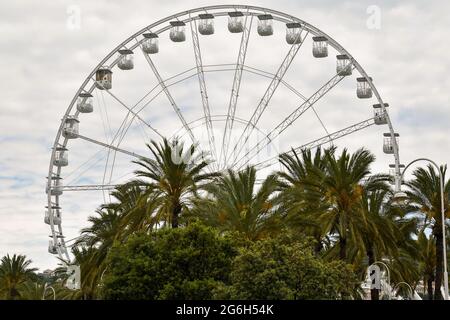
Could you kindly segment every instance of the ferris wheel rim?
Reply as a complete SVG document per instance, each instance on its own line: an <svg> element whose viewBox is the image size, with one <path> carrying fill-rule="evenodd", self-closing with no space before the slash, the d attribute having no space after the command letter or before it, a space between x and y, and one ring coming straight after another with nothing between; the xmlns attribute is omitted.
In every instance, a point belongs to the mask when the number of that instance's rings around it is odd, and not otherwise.
<svg viewBox="0 0 450 320"><path fill-rule="evenodd" d="M194 13L205 12L211 13L215 16L224 16L228 11L210 12L216 10L248 10L243 15L252 16L263 13L273 15L274 20L286 23L289 22L298 22L305 29L314 36L322 36L327 38L328 44L341 54L347 55L355 68L366 80L385 115L387 123L393 144L393 152L395 163L395 186L398 190L400 182L400 165L399 150L397 142L395 138L395 132L389 114L385 109L385 104L373 82L366 72L354 57L342 46L330 36L318 28L301 19L286 13L268 8L258 6L244 5L214 5L200 7L178 12L157 21L141 29L122 42L105 56L84 81L77 91L65 112L54 141L51 156L46 187L47 189L47 202L49 210L55 205L59 206L59 195L53 195L50 193L52 177L60 177L62 168L54 165L56 147L66 147L69 139L65 138L61 139L63 129L64 121L70 115L79 95L84 92L91 93L95 87L95 82L89 87L89 83L92 79L96 71L107 63L121 49L126 48L133 50L139 47L141 41L137 41L137 37L149 31L170 21L185 16L189 17L182 21L190 22L198 20L198 16L193 16ZM63 236L62 221L56 224L51 217L50 221L51 237L56 244L60 238L61 246L66 249L64 252L58 251L58 256L70 260ZM167 31L169 27L165 27L155 32L160 33ZM110 67L114 67L118 62L118 58L113 61ZM137 43L130 46L128 45L135 39ZM77 117L80 114L78 110L73 114Z"/></svg>

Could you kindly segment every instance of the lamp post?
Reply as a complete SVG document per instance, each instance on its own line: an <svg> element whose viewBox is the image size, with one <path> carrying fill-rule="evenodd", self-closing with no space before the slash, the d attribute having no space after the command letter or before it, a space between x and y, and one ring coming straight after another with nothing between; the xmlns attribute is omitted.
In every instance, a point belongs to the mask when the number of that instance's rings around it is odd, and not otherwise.
<svg viewBox="0 0 450 320"><path fill-rule="evenodd" d="M407 165L403 170L401 174L400 181L400 185L403 180L404 173L411 165L419 161L426 161L432 164L439 172L440 186L441 210L441 222L442 226L443 246L443 255L444 273L443 271L444 279L444 288L445 300L449 300L448 278L447 265L446 241L445 222L444 194L444 178L440 168L435 162L429 159L425 158L419 158L414 160ZM407 195L399 189L394 195L393 200L398 203L407 200Z"/></svg>
<svg viewBox="0 0 450 320"><path fill-rule="evenodd" d="M408 288L410 293L409 297L412 301L414 295L413 292L414 292L412 288L408 283L404 282L400 282L396 284L392 290L395 292L395 289L401 285L406 285Z"/></svg>
<svg viewBox="0 0 450 320"><path fill-rule="evenodd" d="M51 289L53 292L53 297L54 299L52 300L56 300L56 293L53 287L51 286L47 286L47 283L45 283L44 288L42 299L43 300L45 300L45 294L47 290L47 289Z"/></svg>
<svg viewBox="0 0 450 320"><path fill-rule="evenodd" d="M390 285L390 270L386 263L385 263L381 261L376 261L370 265L369 268L374 265L379 264L383 265L387 272L387 283L389 287L388 290L388 295L389 301L391 298L391 290L392 292Z"/></svg>

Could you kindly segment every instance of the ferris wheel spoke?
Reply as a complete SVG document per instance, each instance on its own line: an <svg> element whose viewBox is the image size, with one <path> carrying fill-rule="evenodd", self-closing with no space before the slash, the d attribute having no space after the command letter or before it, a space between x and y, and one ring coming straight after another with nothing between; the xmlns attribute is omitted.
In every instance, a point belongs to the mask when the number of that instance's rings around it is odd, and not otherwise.
<svg viewBox="0 0 450 320"><path fill-rule="evenodd" d="M108 148L112 150L116 151L141 159L145 159L148 157L145 157L134 152L129 151L122 148L119 148L113 145L96 140L82 135L78 135L77 137L88 142L89 142Z"/></svg>
<svg viewBox="0 0 450 320"><path fill-rule="evenodd" d="M64 192L67 191L92 191L96 190L105 191L112 190L121 185L113 184L100 184L96 185L66 185L61 187L61 188Z"/></svg>
<svg viewBox="0 0 450 320"><path fill-rule="evenodd" d="M202 58L198 34L197 29L197 24L195 20L190 20L190 26L193 43L195 60L196 62L197 72L199 83L201 98L202 99L203 111L205 116L207 132L210 150L216 160L216 166L218 161L217 154L217 149L216 151L214 132L211 120L209 101L207 93L207 90L202 62Z"/></svg>
<svg viewBox="0 0 450 320"><path fill-rule="evenodd" d="M284 76L288 70L292 62L305 40L309 33L308 31L300 43L292 44L286 56L277 71L271 82L265 92L254 112L249 121L249 123L244 129L244 130L236 143L233 148L232 154L234 163L237 160L238 156L245 144L248 140L252 132L253 128L258 122L268 105L275 92ZM299 33L298 37L301 37L301 33ZM242 139L244 141L241 143Z"/></svg>
<svg viewBox="0 0 450 320"><path fill-rule="evenodd" d="M153 72L157 79L159 84L163 90L182 124L186 131L188 131L190 137L193 143L196 143L197 140L195 138L191 129L188 125L175 101L172 96L165 83L155 65L148 55L146 54L142 51L143 54Z"/></svg>
<svg viewBox="0 0 450 320"><path fill-rule="evenodd" d="M222 146L219 159L219 164L222 159L222 155L224 158L224 164L226 167L228 149L231 133L233 128L237 103L238 100L240 87L247 50L252 24L253 16L250 16L250 22L246 23L249 17L248 14L245 18L244 26L242 34L234 76L229 103L226 122L225 124L223 136Z"/></svg>
<svg viewBox="0 0 450 320"><path fill-rule="evenodd" d="M133 112L133 116L123 128L122 127L127 119L127 118L131 112L128 112L127 116L122 122L120 129L122 130L120 141L123 139L126 133L132 124L137 115L138 115L160 95L164 91L162 88L157 92L134 113ZM162 81L166 84L167 88L187 80L197 75L197 71L191 74L188 73L197 69L194 67L186 70L168 78ZM146 98L157 88L161 85L157 84L141 99L131 108L133 110ZM204 66L204 68L208 67L227 67L233 64L221 64L219 65L212 65ZM204 70L204 72L211 72L228 71L231 69L222 69ZM179 77L184 76L183 79ZM115 138L112 140L115 141ZM186 76L184 75L189 74Z"/></svg>
<svg viewBox="0 0 450 320"><path fill-rule="evenodd" d="M148 100L134 113L132 117L128 122L128 124L123 127L121 135L119 142L117 146L120 144L129 129L137 116L155 100L160 94L164 92L162 88L158 91ZM185 78L177 79L177 78L195 69L196 68L191 68L171 77L163 81L167 83L166 87L170 87L184 81L197 75L197 73L194 73L184 77ZM132 109L136 107L156 89L161 86L158 84L151 89L149 93L144 96ZM168 83L171 80L175 80L174 82ZM127 117L128 117L131 112L127 113ZM122 123L123 125L127 118Z"/></svg>
<svg viewBox="0 0 450 320"><path fill-rule="evenodd" d="M331 138L333 141L351 134L369 127L375 124L375 118L370 118L360 122L353 125L332 133L319 138L302 145L293 149L296 153L304 149L310 149L321 146L326 143L328 143ZM260 169L268 167L272 165L278 161L280 155L255 164L255 168L256 167ZM290 151L282 153L283 154L293 153L292 149Z"/></svg>
<svg viewBox="0 0 450 320"><path fill-rule="evenodd" d="M133 109L129 107L122 101L109 90L103 87L104 91L105 91L112 97L121 105L134 115L143 123L154 132L159 136L162 138L163 136L152 126L141 117L132 110ZM94 81L95 83L95 79L91 79Z"/></svg>
<svg viewBox="0 0 450 320"><path fill-rule="evenodd" d="M270 132L263 138L252 148L246 152L247 153L233 164L237 164L246 158L246 164L249 161L272 141L281 134L309 109L313 107L313 105L329 92L333 88L345 78L345 76L338 74L336 74L328 81L323 85L313 94L281 122ZM248 157L252 152L253 154L252 156Z"/></svg>

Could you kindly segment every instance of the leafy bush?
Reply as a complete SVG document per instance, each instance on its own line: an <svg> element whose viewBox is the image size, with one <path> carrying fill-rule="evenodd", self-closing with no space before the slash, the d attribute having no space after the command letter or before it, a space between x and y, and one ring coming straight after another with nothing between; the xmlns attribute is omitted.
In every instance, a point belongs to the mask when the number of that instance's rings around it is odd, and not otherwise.
<svg viewBox="0 0 450 320"><path fill-rule="evenodd" d="M252 243L247 247L241 249L239 255L233 260L230 286L219 286L215 292L215 298L224 299L330 299L347 298L353 296L354 290L359 284L350 267L341 261L327 262L313 255L313 249L309 242L296 241L290 235L277 238L265 240Z"/></svg>
<svg viewBox="0 0 450 320"><path fill-rule="evenodd" d="M104 298L109 299L208 299L212 297L212 291L221 282L227 282L231 269L232 258L237 254L236 250L230 239L222 237L213 229L194 223L184 228L160 230L151 234L139 234L130 238L125 245L114 247L110 254L109 265L105 279L103 293Z"/></svg>
<svg viewBox="0 0 450 320"><path fill-rule="evenodd" d="M114 247L110 254L109 265L103 288L103 297L107 299L290 299L334 299L351 297L358 283L350 267L340 261L327 262L314 255L310 242L296 240L292 237L286 236L254 242L247 242L240 248L228 237L220 236L217 230L195 223L184 228L160 230L152 234L139 234L132 237L123 245Z"/></svg>

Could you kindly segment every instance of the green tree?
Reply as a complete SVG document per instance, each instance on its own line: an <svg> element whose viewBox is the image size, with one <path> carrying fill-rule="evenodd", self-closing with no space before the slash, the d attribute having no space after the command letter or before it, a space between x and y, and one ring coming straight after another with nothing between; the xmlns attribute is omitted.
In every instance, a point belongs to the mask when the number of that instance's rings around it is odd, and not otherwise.
<svg viewBox="0 0 450 320"><path fill-rule="evenodd" d="M276 175L269 175L258 188L256 184L256 170L252 166L236 173L229 169L227 174L218 178L204 188L208 196L196 200L191 216L198 218L205 224L216 228L223 232L235 232L236 235L245 240L258 240L274 234L280 229L279 216L274 207L273 196L277 188L277 179Z"/></svg>
<svg viewBox="0 0 450 320"><path fill-rule="evenodd" d="M0 292L6 299L11 300L19 299L20 297L19 286L31 278L35 275L36 268L30 268L32 261L27 259L25 255L18 255L14 254L12 257L8 254L1 259L0 270Z"/></svg>
<svg viewBox="0 0 450 320"><path fill-rule="evenodd" d="M91 225L81 230L81 235L76 241L72 251L75 257L74 263L80 266L81 276L81 297L85 299L92 299L97 296L98 286L102 275L105 271L107 266L106 261L109 252L115 241L120 241L120 238L123 226L122 221L123 214L111 206L104 206L103 208L96 211L97 215L87 218Z"/></svg>
<svg viewBox="0 0 450 320"><path fill-rule="evenodd" d="M161 221L167 222L174 228L179 227L179 218L182 211L189 204L190 200L197 192L200 185L208 181L219 174L217 173L206 173L205 170L208 165L208 160L204 158L204 154L196 154L196 147L193 145L185 149L183 144L179 141L175 141L171 144L164 138L163 143L159 144L154 141L147 145L154 159L144 158L133 162L139 165L142 169L135 171L137 178L134 183L145 188L146 194L155 207L156 211L155 215Z"/></svg>
<svg viewBox="0 0 450 320"><path fill-rule="evenodd" d="M277 200L281 212L285 214L285 221L288 226L305 235L312 236L315 240L315 251L318 255L324 247L326 234L322 224L317 221L318 215L328 210L329 206L324 199L312 186L315 186L317 177L316 172L323 172L326 168L325 154L335 152L334 148L328 149L323 152L321 148L317 148L313 155L310 149L302 149L299 155L294 149L292 152L280 155L280 162L284 169L278 172L280 193Z"/></svg>
<svg viewBox="0 0 450 320"><path fill-rule="evenodd" d="M371 192L367 192L365 187L361 199L361 223L355 228L358 232L354 237L352 244L356 252L364 252L368 259L368 266L390 254L392 255L396 248L395 226L389 218L384 213L383 207L386 201L387 190L378 190ZM379 300L379 289L371 289L371 300Z"/></svg>
<svg viewBox="0 0 450 320"><path fill-rule="evenodd" d="M324 228L325 232L336 236L339 250L338 256L343 261L347 261L350 237L358 236L358 227L361 222L361 201L363 193L379 189L384 185L384 177L370 176L370 165L374 162L375 158L369 151L362 149L357 150L354 154L351 154L345 149L338 158L331 152L327 152L325 156L325 171L316 170L316 174L317 178L315 186L320 195L329 206L329 208L319 215L318 220Z"/></svg>
<svg viewBox="0 0 450 320"><path fill-rule="evenodd" d="M232 258L237 253L231 240L221 236L212 228L203 226L198 223L193 223L183 228L173 229L163 229L147 234L142 233L131 236L125 244L115 246L110 253L108 274L105 274L103 291L104 299L210 299L214 288L221 282L227 282L231 266Z"/></svg>
<svg viewBox="0 0 450 320"><path fill-rule="evenodd" d="M359 283L350 266L341 261L334 261L328 262L315 255L311 243L300 241L289 235L284 235L280 237L253 242L249 246L241 248L239 255L234 259L231 275L231 286L222 285L215 290L215 297L222 299L338 299L357 297L357 288Z"/></svg>
<svg viewBox="0 0 450 320"><path fill-rule="evenodd" d="M440 182L439 175L436 171L433 166L429 165L426 169L422 168L416 169L413 173L414 179L406 184L410 189L407 194L411 202L416 205L416 209L424 215L426 220L431 224L432 230L432 234L436 241L436 257L435 284L434 299L440 300L443 298L441 292L441 287L443 283L443 244L444 242L442 230L441 200L440 191ZM450 184L450 180L445 182L446 165L440 168L444 178L444 199L445 217L448 218L450 214L449 206Z"/></svg>
<svg viewBox="0 0 450 320"><path fill-rule="evenodd" d="M72 299L73 295L72 291L66 288L60 283L53 283L49 285L43 282L35 281L25 281L20 287L20 300L63 300Z"/></svg>
<svg viewBox="0 0 450 320"><path fill-rule="evenodd" d="M436 267L436 240L432 237L428 238L423 231L418 235L417 243L420 254L420 273L423 278L423 284L427 291L428 299L431 300L433 299L433 284L435 275Z"/></svg>

